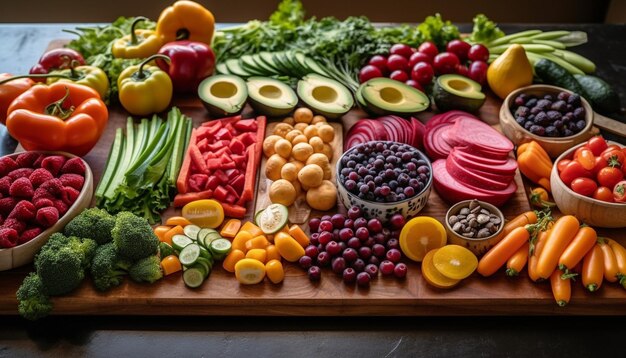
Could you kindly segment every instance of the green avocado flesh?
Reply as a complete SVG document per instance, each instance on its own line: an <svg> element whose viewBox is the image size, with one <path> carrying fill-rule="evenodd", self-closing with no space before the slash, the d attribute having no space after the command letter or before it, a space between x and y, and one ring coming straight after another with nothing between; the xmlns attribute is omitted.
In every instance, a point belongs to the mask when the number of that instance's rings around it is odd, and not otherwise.
<svg viewBox="0 0 626 358"><path fill-rule="evenodd" d="M374 78L362 84L359 90L362 98L370 112L381 115L390 114L406 115L423 111L430 107L430 102L427 96L422 92L401 82L386 78Z"/></svg>
<svg viewBox="0 0 626 358"><path fill-rule="evenodd" d="M332 119L340 117L349 111L354 106L354 100L350 91L343 85L337 81L326 77L315 74L308 74L301 79L298 83L297 90L298 95L303 102L315 112L329 119Z"/></svg>
<svg viewBox="0 0 626 358"><path fill-rule="evenodd" d="M240 113L244 107L248 97L248 93L246 84L240 77L233 75L216 75L207 78L201 82L198 88L198 94L202 102L211 115L218 117Z"/></svg>
<svg viewBox="0 0 626 358"><path fill-rule="evenodd" d="M263 77L250 77L247 81L247 86L250 105L254 108L257 113L273 117L282 116L288 114L294 109L298 102L298 97L292 88L280 81L271 78Z"/></svg>
<svg viewBox="0 0 626 358"><path fill-rule="evenodd" d="M485 94L481 92L481 84L466 77L454 74L447 74L438 77L433 88L433 98L437 108L441 111L446 111L454 109L475 112L482 106L486 98Z"/></svg>

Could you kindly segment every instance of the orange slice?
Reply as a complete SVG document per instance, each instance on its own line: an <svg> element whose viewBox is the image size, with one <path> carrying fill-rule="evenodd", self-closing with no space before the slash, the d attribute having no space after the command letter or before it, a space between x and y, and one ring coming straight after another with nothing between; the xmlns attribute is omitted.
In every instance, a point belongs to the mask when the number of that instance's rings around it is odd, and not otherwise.
<svg viewBox="0 0 626 358"><path fill-rule="evenodd" d="M448 289L454 287L461 281L448 278L440 273L433 264L433 255L440 249L435 249L428 252L423 259L421 268L424 279L431 285L438 288L444 289Z"/></svg>
<svg viewBox="0 0 626 358"><path fill-rule="evenodd" d="M448 245L441 248L435 253L433 255L433 264L438 271L443 275L451 279L457 280L461 280L468 277L476 270L478 263L477 257L468 249L459 245Z"/></svg>
<svg viewBox="0 0 626 358"><path fill-rule="evenodd" d="M404 254L410 259L418 262L422 261L427 253L433 249L437 249L445 245L447 240L446 232L444 226L437 220L431 217L423 216L410 219L403 228L400 235L400 246Z"/></svg>

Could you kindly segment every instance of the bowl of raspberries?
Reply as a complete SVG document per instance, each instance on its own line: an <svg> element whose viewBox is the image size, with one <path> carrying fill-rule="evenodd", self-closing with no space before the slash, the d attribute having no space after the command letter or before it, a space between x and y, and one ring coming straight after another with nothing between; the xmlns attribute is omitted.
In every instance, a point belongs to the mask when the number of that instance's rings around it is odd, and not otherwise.
<svg viewBox="0 0 626 358"><path fill-rule="evenodd" d="M36 253L45 243L51 234L60 230L75 216L90 205L93 193L93 176L90 168L82 158L63 152L28 151L0 157L0 271L12 269L32 262Z"/></svg>

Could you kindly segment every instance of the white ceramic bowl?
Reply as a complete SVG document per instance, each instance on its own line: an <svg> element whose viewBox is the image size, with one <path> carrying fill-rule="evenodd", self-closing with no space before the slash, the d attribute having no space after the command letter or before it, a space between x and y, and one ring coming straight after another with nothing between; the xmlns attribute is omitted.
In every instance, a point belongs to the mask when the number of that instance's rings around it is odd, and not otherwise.
<svg viewBox="0 0 626 358"><path fill-rule="evenodd" d="M83 160L86 168L84 184L77 199L64 215L60 217L57 223L51 227L45 230L35 238L23 244L7 249L0 249L0 271L4 271L31 263L35 255L46 242L53 233L61 231L68 222L90 205L93 194L93 174L88 164ZM64 152L53 152L37 151L48 155L62 155L72 159L75 155ZM14 158L20 153L15 153L6 156Z"/></svg>
<svg viewBox="0 0 626 358"><path fill-rule="evenodd" d="M560 156L556 160L551 172L550 183L552 195L557 206L562 213L576 216L582 222L590 226L608 228L622 228L626 227L626 204L605 202L579 194L570 189L560 178L556 164L564 159L572 159L573 154L577 148L585 144L585 142L566 151ZM610 141L609 144L619 144Z"/></svg>
<svg viewBox="0 0 626 358"><path fill-rule="evenodd" d="M422 159L426 162L429 169L429 175L427 183L423 190L412 197L397 202L381 203L362 199L347 190L340 180L341 165L343 157L353 152L358 146L354 147L343 153L337 162L336 176L339 198L347 210L354 205L360 207L364 215L367 219L376 218L380 219L383 223L387 222L394 214L399 213L408 218L417 215L424 207L427 203L432 187L433 176L432 173L432 166L430 160L418 149L408 145L414 150L420 159ZM384 143L403 145L407 144L388 141Z"/></svg>

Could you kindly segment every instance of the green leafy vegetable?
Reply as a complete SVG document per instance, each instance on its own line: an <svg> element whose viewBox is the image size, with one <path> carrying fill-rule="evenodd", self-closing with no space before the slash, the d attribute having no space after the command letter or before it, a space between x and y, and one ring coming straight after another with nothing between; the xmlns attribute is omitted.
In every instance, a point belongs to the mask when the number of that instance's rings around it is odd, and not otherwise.
<svg viewBox="0 0 626 358"><path fill-rule="evenodd" d="M502 37L506 34L498 28L496 23L490 20L483 14L477 14L473 20L473 29L472 33L470 37L470 41L477 43L487 43L501 37Z"/></svg>
<svg viewBox="0 0 626 358"><path fill-rule="evenodd" d="M418 26L418 30L422 35L424 41L431 41L435 43L439 49L444 49L447 43L452 40L461 37L458 28L449 21L444 21L439 13L438 13L433 16L429 16Z"/></svg>

